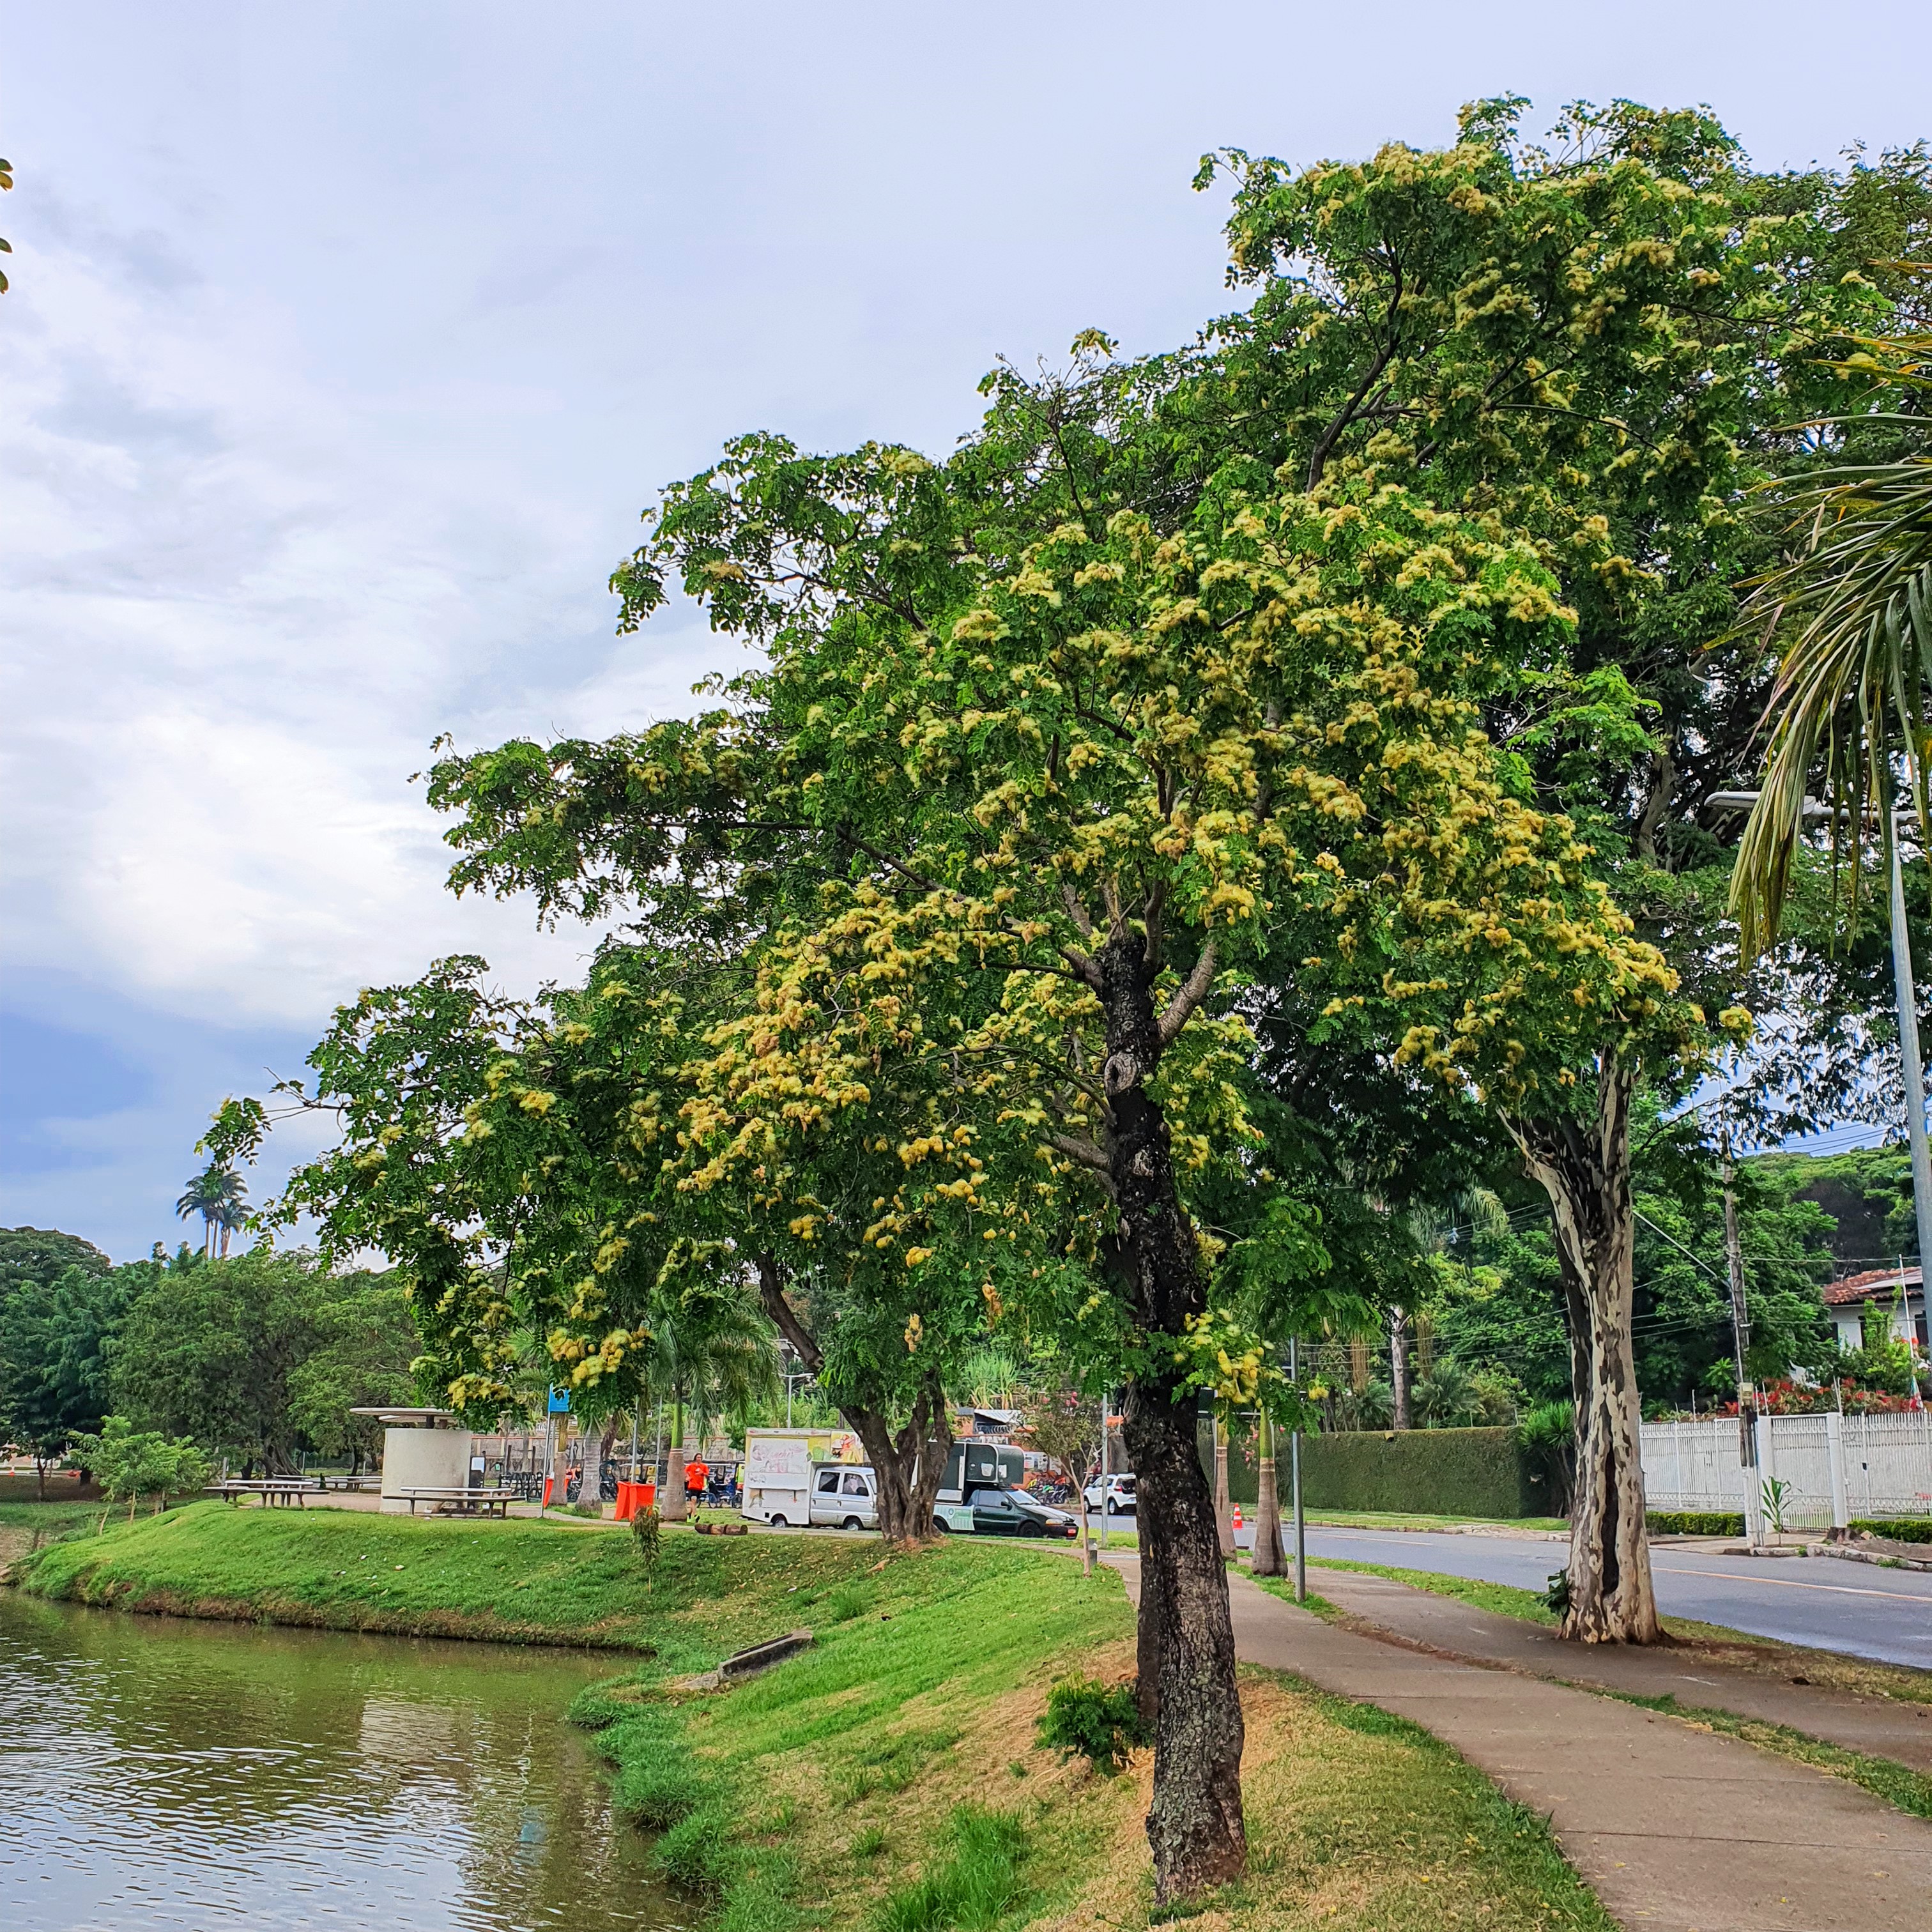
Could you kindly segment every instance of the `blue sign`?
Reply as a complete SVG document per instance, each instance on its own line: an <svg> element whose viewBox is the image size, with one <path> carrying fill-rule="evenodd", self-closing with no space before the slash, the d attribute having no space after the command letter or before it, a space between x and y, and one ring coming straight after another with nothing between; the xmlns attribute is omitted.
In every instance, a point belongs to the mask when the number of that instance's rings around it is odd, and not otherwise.
<svg viewBox="0 0 1932 1932"><path fill-rule="evenodd" d="M552 1414L567 1413L569 1408L569 1395L568 1390L553 1388L549 1390L548 1412Z"/></svg>

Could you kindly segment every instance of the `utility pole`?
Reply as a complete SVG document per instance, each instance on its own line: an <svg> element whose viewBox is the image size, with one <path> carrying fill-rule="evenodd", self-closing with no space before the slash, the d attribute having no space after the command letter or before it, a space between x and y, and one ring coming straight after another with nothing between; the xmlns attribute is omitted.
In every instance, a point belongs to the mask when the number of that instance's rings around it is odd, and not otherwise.
<svg viewBox="0 0 1932 1932"><path fill-rule="evenodd" d="M1761 1498L1756 1481L1756 1402L1746 1364L1749 1342L1749 1324L1743 1264L1733 1185L1734 1173L1730 1131L1726 1128L1721 1138L1721 1175L1724 1192L1725 1244L1733 1323L1735 1360L1738 1384L1741 1463L1744 1482L1747 1542L1754 1546L1762 1540Z"/></svg>
<svg viewBox="0 0 1932 1932"><path fill-rule="evenodd" d="M1292 1496L1294 1540L1294 1595L1297 1604L1304 1603L1306 1598L1305 1520L1302 1488L1300 1456L1301 1432L1298 1426L1291 1433ZM1289 1378L1299 1396L1298 1347L1296 1338L1290 1337Z"/></svg>
<svg viewBox="0 0 1932 1932"><path fill-rule="evenodd" d="M1113 1402L1113 1397L1102 1388L1100 1393L1100 1546L1103 1556L1107 1550L1107 1539L1113 1532L1113 1508L1107 1488L1107 1411Z"/></svg>
<svg viewBox="0 0 1932 1932"><path fill-rule="evenodd" d="M1932 1148L1928 1148L1923 1066L1907 928L1898 820L1904 814L1894 812L1891 820L1890 859L1890 923L1898 1024L1922 1279L1922 1294L1932 1294ZM1900 1266L1900 1298L1909 1314L1910 1304Z"/></svg>

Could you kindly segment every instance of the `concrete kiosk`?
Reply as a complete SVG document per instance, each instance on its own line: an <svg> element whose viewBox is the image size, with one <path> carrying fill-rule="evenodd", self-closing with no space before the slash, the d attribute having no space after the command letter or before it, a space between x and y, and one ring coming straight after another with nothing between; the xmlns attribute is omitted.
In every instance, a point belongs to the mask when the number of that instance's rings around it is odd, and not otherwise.
<svg viewBox="0 0 1932 1932"><path fill-rule="evenodd" d="M461 1489L470 1485L470 1431L458 1423L453 1412L440 1409L371 1407L352 1409L351 1414L374 1418L386 1424L381 1477L380 1508L383 1513L409 1514L411 1504L403 1492L411 1489Z"/></svg>

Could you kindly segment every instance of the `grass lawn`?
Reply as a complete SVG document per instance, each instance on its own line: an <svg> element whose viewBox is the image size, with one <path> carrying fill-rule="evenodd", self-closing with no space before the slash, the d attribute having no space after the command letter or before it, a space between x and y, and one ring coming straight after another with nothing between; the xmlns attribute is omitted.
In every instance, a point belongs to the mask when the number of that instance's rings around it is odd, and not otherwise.
<svg viewBox="0 0 1932 1932"><path fill-rule="evenodd" d="M1034 1730L1051 1684L1070 1671L1115 1679L1132 1670L1132 1616L1115 1576L1086 1577L1063 1555L953 1543L796 1596L792 1614L818 1634L813 1652L722 1696L680 1694L669 1657L581 1697L574 1715L595 1726L617 1771L620 1804L662 1835L658 1855L676 1881L712 1896L726 1932L938 1932L951 1927L1142 1928L1150 1924L1151 1892L1143 1822L1150 1796L1151 1754L1138 1750L1123 1774L1108 1776L1039 1746ZM1243 1671L1249 1742L1244 1774L1253 1861L1244 1880L1214 1898L1197 1923L1236 1932L1302 1926L1402 1932L1419 1924L1610 1929L1610 1922L1558 1852L1546 1827L1426 1734L1402 1720L1262 1670Z"/></svg>

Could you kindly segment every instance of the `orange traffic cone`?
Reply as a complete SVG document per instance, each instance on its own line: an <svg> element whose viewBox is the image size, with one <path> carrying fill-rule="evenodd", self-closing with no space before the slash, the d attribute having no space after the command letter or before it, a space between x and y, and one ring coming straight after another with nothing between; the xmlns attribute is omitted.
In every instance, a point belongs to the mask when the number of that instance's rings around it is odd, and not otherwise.
<svg viewBox="0 0 1932 1932"><path fill-rule="evenodd" d="M1240 1507L1238 1503L1233 1505L1232 1515L1232 1528L1238 1532L1243 1527L1243 1520Z"/></svg>

